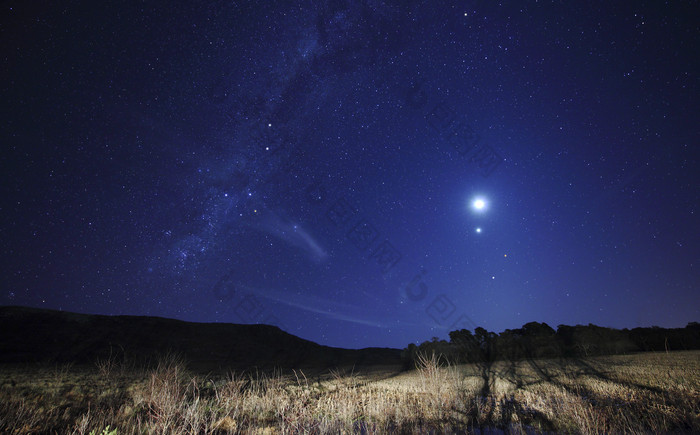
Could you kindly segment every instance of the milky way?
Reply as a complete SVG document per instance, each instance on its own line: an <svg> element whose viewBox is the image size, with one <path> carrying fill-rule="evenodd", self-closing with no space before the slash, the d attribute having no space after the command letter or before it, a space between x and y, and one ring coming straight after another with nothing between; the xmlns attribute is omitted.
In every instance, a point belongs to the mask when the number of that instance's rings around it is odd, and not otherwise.
<svg viewBox="0 0 700 435"><path fill-rule="evenodd" d="M339 1L286 4L203 1L194 5L105 3L98 8L88 3L3 6L3 100L2 243L4 280L0 302L95 313L152 315L207 322L268 323L319 343L350 347L403 345L479 325L495 332L536 320L556 324L595 323L612 327L681 326L698 318L700 238L697 144L696 13L682 5L596 4L581 6L532 2L511 6L491 2Z"/></svg>

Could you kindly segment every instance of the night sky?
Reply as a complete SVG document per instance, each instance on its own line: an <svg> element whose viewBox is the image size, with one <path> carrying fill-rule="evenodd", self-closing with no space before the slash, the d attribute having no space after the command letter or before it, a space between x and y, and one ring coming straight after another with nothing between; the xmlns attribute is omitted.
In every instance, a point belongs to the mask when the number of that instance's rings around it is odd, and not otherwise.
<svg viewBox="0 0 700 435"><path fill-rule="evenodd" d="M202 322L265 323L322 344L354 348L370 346L402 347L459 329L481 326L496 333L532 321L573 325L682 327L700 319L700 102L698 98L699 16L696 2L586 2L400 1L396 0L308 1L293 2L200 1L196 2L125 1L3 2L0 13L1 89L0 305L22 305L98 314L152 315Z"/></svg>

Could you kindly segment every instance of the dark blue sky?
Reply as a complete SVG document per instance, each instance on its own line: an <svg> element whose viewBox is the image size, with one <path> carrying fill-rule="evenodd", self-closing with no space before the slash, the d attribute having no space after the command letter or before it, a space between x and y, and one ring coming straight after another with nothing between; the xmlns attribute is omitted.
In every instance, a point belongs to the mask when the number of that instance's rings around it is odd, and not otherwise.
<svg viewBox="0 0 700 435"><path fill-rule="evenodd" d="M624 327L651 326L678 327L700 319L700 204L698 69L698 13L695 2L495 2L359 1L277 2L4 2L0 15L2 118L1 225L2 281L0 304L25 305L90 313L153 315L203 322L270 323L315 342L342 347L401 346L477 325L496 332L532 321ZM478 197L487 203L482 211L471 207Z"/></svg>

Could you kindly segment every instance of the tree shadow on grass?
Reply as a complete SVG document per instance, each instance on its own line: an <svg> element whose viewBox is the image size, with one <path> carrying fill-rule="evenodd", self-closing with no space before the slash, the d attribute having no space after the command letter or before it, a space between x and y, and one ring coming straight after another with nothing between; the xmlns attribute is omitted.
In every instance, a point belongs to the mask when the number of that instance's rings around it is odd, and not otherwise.
<svg viewBox="0 0 700 435"><path fill-rule="evenodd" d="M476 362L477 376L481 377L483 383L479 391L471 397L465 399L474 406L468 407L467 416L478 422L482 430L495 427L508 431L509 426L515 422L525 425L538 431L553 431L557 429L554 423L542 412L518 401L514 395L498 400L495 396L495 384L498 378L508 381L518 390L541 384L550 384L563 390L572 396L595 407L610 407L623 408L634 404L623 399L595 391L586 384L585 379L591 379L620 386L633 390L641 390L660 395L670 399L668 393L658 388L617 378L608 370L596 366L593 362L580 358L539 359L527 358L520 360L500 361L496 364L492 362ZM494 417L497 405L501 412L498 418ZM485 409L486 414L478 412Z"/></svg>

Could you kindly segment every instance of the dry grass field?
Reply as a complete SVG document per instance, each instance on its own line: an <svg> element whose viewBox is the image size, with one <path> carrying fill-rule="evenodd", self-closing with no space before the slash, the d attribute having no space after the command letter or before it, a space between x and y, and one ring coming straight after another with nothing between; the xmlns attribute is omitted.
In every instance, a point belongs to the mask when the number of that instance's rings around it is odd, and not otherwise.
<svg viewBox="0 0 700 435"><path fill-rule="evenodd" d="M179 358L167 357L152 369L142 369L114 360L105 360L93 366L0 366L0 432L16 434L40 433L101 434L163 433L172 434L242 433L247 434L336 433L542 433L700 433L700 351L691 351L559 360L533 360L440 367L435 358L425 358L418 370L403 372L386 367L359 373L346 370L312 375L305 373L203 375L190 372Z"/></svg>

